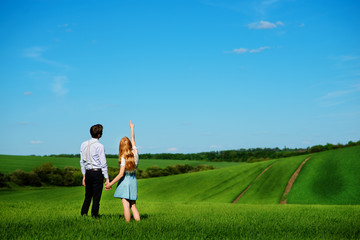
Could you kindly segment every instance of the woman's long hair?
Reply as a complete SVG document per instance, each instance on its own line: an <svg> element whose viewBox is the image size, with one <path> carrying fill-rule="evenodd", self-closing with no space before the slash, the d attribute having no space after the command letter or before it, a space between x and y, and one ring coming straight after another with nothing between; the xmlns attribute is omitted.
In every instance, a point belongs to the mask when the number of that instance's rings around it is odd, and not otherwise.
<svg viewBox="0 0 360 240"><path fill-rule="evenodd" d="M135 167L135 164L134 155L132 151L132 144L128 137L123 137L120 142L119 147L119 166L121 163L121 158L123 157L125 160L125 170L129 172L133 171Z"/></svg>

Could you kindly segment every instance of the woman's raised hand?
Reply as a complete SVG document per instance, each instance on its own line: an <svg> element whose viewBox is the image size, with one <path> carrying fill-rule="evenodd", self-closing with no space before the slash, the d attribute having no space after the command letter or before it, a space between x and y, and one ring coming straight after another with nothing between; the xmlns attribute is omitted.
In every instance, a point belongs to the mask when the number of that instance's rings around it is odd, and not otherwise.
<svg viewBox="0 0 360 240"><path fill-rule="evenodd" d="M134 125L130 119L130 123L131 135L131 140L132 146L136 146L135 139L134 129Z"/></svg>

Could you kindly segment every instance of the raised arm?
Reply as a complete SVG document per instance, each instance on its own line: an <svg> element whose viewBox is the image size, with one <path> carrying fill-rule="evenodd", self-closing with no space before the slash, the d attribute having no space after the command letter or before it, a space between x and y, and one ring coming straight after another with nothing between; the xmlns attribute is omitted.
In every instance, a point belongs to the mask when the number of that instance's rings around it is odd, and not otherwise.
<svg viewBox="0 0 360 240"><path fill-rule="evenodd" d="M133 147L136 146L135 139L134 129L134 125L130 119L130 123L131 135L131 142Z"/></svg>

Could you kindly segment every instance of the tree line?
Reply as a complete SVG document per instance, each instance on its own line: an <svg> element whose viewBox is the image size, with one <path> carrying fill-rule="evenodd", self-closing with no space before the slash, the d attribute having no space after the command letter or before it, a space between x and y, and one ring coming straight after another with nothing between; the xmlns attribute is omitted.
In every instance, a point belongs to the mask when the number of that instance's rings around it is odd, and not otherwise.
<svg viewBox="0 0 360 240"><path fill-rule="evenodd" d="M217 151L194 153L182 154L184 153L162 153L150 154L152 153L139 154L140 159L157 159L180 160L199 160L219 162L219 161L236 162L254 162L267 160L294 156L306 154L341 148L353 146L360 146L360 141L354 142L350 141L346 144L332 144L328 143L325 145L316 145L311 147L305 148L289 148L285 147L281 149L277 147L275 148L253 148L247 149L229 150ZM57 155L47 155L53 157L73 157L80 158L80 154L61 154ZM106 158L118 158L118 155L114 154L106 154Z"/></svg>
<svg viewBox="0 0 360 240"><path fill-rule="evenodd" d="M63 169L55 167L50 162L42 164L41 166L35 168L30 172L25 172L21 170L17 170L11 173L7 174L0 173L0 187L10 187L14 184L18 186L32 186L36 187L45 186L81 186L83 177L80 169L72 167L66 167ZM137 170L136 175L138 179L173 175L214 169L215 167L207 165L199 165L194 167L186 164L184 165L176 165L168 166L164 168L160 168L156 166L148 168L145 171L140 169ZM119 168L112 167L108 167L109 178L113 179L119 174Z"/></svg>
<svg viewBox="0 0 360 240"><path fill-rule="evenodd" d="M307 148L295 148L293 149L284 147L283 149L277 148L256 148L233 150L229 150L206 152L185 154L177 153L173 154L169 153L149 154L140 154L140 159L159 159L194 160L214 161L216 162L220 161L235 162L254 162L288 157L307 154L348 147L355 146L360 146L360 141L356 142L350 141L346 144L332 144L328 143L325 145L317 145Z"/></svg>

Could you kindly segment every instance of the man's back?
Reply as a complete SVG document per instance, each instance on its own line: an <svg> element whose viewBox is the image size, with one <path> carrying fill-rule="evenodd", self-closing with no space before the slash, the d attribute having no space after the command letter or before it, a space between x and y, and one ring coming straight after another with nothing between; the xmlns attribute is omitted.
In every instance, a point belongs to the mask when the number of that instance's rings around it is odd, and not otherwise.
<svg viewBox="0 0 360 240"><path fill-rule="evenodd" d="M105 150L103 145L99 142L99 138L101 138L103 129L102 125L98 124L90 127L90 133L92 138L86 141L81 144L80 153L80 161L81 169L83 176L83 184L85 187L85 199L82 207L81 214L86 215L88 211L91 201L93 198L92 212L92 216L96 217L98 216L99 206L103 185L103 181L105 176L107 184L109 181L108 176L108 172L105 154Z"/></svg>
<svg viewBox="0 0 360 240"><path fill-rule="evenodd" d="M85 168L84 171L87 169L101 168L105 168L106 167L106 163L105 150L103 145L96 139L93 138L89 140L82 143L80 152L81 158L80 163L83 171L83 167Z"/></svg>

